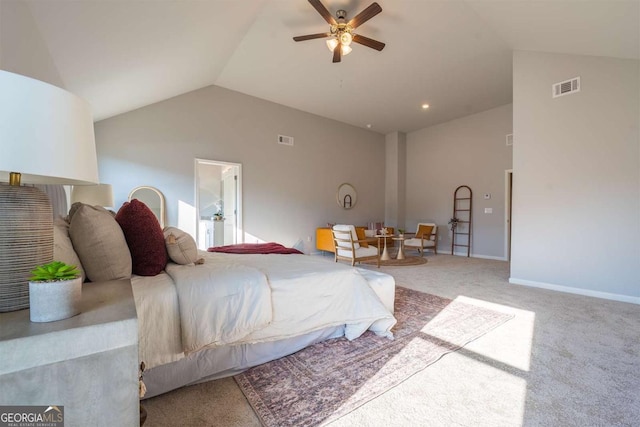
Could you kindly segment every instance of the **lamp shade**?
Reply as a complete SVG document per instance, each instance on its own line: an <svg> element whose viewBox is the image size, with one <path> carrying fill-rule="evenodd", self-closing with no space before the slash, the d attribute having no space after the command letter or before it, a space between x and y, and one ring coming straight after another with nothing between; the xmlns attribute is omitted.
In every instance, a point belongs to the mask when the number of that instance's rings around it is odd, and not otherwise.
<svg viewBox="0 0 640 427"><path fill-rule="evenodd" d="M71 204L79 202L95 206L95 205L105 207L114 207L114 200L112 186L109 184L99 184L97 185L82 185L74 186L71 195Z"/></svg>
<svg viewBox="0 0 640 427"><path fill-rule="evenodd" d="M10 172L21 173L21 182L36 184L89 184L98 182L98 171L92 115L89 104L77 96L55 86L31 78L0 70L0 149L2 153L0 157L0 182L7 182Z"/></svg>

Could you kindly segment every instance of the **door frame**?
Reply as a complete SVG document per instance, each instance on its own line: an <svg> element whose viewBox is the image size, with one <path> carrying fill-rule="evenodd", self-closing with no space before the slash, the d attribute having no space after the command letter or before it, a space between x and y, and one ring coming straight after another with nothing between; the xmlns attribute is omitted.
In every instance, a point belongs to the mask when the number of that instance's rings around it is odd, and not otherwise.
<svg viewBox="0 0 640 427"><path fill-rule="evenodd" d="M512 220L512 207L513 185L513 169L507 169L505 172L505 228L504 257L506 261L511 261L511 242Z"/></svg>

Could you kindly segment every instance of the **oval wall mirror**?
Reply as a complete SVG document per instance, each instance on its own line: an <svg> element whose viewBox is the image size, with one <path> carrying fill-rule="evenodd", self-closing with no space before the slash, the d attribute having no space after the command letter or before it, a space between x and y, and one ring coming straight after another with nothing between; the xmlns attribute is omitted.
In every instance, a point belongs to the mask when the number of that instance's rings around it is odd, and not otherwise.
<svg viewBox="0 0 640 427"><path fill-rule="evenodd" d="M155 215L158 218L161 228L164 228L165 220L164 222L165 214L165 200L163 195L159 190L154 187L146 186L135 187L129 194L128 200L137 199L145 204Z"/></svg>
<svg viewBox="0 0 640 427"><path fill-rule="evenodd" d="M351 184L347 183L342 183L339 187L337 194L337 201L340 206L345 209L349 209L353 208L356 204L357 198L357 193L355 189Z"/></svg>

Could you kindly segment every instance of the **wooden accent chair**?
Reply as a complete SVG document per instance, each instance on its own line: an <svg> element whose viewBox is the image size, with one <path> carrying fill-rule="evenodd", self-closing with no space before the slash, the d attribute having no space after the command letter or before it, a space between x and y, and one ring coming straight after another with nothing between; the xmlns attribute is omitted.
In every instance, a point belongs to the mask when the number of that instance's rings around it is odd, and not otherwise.
<svg viewBox="0 0 640 427"><path fill-rule="evenodd" d="M418 223L416 234L413 238L405 240L404 245L405 249L416 249L424 257L424 251L429 249L433 250L435 255L437 255L437 225L434 223Z"/></svg>
<svg viewBox="0 0 640 427"><path fill-rule="evenodd" d="M356 262L377 259L377 266L380 267L379 249L375 246L369 246L366 239L359 240L354 225L335 225L332 230L335 253L335 262L342 260L350 261L353 267Z"/></svg>

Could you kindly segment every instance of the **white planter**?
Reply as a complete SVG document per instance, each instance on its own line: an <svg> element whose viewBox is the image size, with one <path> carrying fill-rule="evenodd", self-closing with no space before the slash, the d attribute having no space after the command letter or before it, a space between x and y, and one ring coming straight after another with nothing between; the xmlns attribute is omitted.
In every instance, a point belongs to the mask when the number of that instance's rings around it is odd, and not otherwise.
<svg viewBox="0 0 640 427"><path fill-rule="evenodd" d="M80 313L80 307L82 287L82 279L79 277L73 280L53 282L29 282L30 320L33 322L48 322L60 320L71 317Z"/></svg>

